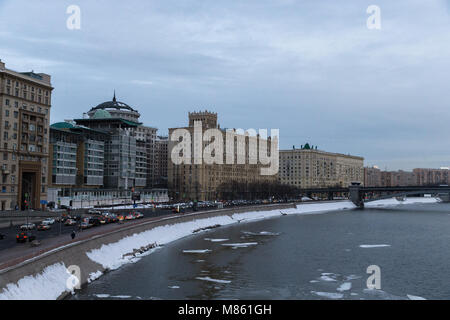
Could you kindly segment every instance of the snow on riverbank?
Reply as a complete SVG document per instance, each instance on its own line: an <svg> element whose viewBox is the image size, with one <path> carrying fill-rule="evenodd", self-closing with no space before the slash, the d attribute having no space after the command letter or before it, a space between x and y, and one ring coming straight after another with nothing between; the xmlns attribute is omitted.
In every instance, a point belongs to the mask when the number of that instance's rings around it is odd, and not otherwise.
<svg viewBox="0 0 450 320"><path fill-rule="evenodd" d="M417 204L421 203L422 204L437 203L441 201L442 200L432 197L410 197L403 200L405 201L400 201L394 198L387 199L374 201L372 202L365 203L365 207L368 208L384 207L393 206L404 205Z"/></svg>
<svg viewBox="0 0 450 320"><path fill-rule="evenodd" d="M6 288L0 294L0 300L55 300L65 292L67 291L67 282L71 276L63 263L58 263L49 266L44 269L43 272L34 276L28 276L23 278L16 284L8 284Z"/></svg>

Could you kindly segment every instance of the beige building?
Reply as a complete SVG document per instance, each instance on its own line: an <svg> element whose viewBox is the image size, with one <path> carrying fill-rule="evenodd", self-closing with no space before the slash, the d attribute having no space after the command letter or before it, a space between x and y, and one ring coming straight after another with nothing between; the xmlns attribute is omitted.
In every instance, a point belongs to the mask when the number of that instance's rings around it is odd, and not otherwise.
<svg viewBox="0 0 450 320"><path fill-rule="evenodd" d="M47 199L47 187L49 135L49 124L52 89L50 75L31 72L17 72L6 68L5 63L0 61L0 171L0 180L1 184L0 197L0 210L13 210L17 205L21 208L41 208L40 202Z"/></svg>
<svg viewBox="0 0 450 320"><path fill-rule="evenodd" d="M246 183L273 182L277 182L277 175L261 175L261 168L264 166L259 163L255 164L250 164L249 158L249 137L245 136L245 164L237 164L236 160L233 164L227 164L225 152L223 156L223 164L194 164L194 143L193 138L191 145L191 164L174 164L171 158L172 151L174 147L178 142L170 140L175 129L185 129L189 132L191 137L194 137L194 124L201 121L203 133L206 129L215 128L220 129L217 121L217 113L213 113L206 111L189 113L189 126L181 128L173 128L169 129L168 162L168 186L170 196L175 199L192 200L214 200L222 198L218 188L223 184L231 182ZM226 149L226 130L221 129L223 140L224 150ZM234 159L237 160L237 147L234 147ZM203 149L209 142L203 142ZM233 144L236 146L236 138ZM268 143L268 149L271 143Z"/></svg>
<svg viewBox="0 0 450 320"><path fill-rule="evenodd" d="M382 185L382 173L381 171L378 167L375 166L371 167L365 167L364 170L364 186L371 187L381 187Z"/></svg>
<svg viewBox="0 0 450 320"><path fill-rule="evenodd" d="M345 187L351 184L351 182L358 182L363 183L364 175L363 164L364 158L356 156L325 152L306 144L299 149L294 148L291 150L280 150L279 173L279 181L283 184L294 186L302 189L307 188L338 187Z"/></svg>
<svg viewBox="0 0 450 320"><path fill-rule="evenodd" d="M449 168L445 167L445 168L436 169L426 168L420 168L412 169L415 177L415 181L416 185L426 186L429 185L433 185L450 184L450 172Z"/></svg>

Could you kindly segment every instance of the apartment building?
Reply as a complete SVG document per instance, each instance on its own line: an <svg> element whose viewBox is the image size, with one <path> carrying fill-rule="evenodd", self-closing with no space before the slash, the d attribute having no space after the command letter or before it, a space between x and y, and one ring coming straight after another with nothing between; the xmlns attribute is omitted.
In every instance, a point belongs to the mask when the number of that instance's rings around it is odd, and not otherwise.
<svg viewBox="0 0 450 320"><path fill-rule="evenodd" d="M6 68L5 63L0 60L0 180L1 184L0 197L0 210L11 210L16 208L25 209L39 209L47 200L49 138L49 123L52 91L51 76L43 73L27 72L19 72Z"/></svg>
<svg viewBox="0 0 450 320"><path fill-rule="evenodd" d="M358 182L363 183L364 177L364 171L363 166L364 158L357 156L326 152L318 149L306 143L299 148L294 146L292 150L280 150L279 173L279 179L280 183L297 187L302 189L306 188L345 187L349 185L353 182Z"/></svg>

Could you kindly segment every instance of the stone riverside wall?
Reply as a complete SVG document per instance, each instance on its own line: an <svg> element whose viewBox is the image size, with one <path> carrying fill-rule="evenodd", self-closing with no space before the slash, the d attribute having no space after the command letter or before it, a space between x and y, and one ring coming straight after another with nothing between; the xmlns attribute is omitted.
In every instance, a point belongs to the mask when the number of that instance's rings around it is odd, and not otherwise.
<svg viewBox="0 0 450 320"><path fill-rule="evenodd" d="M89 274L99 271L105 272L104 267L89 259L86 253L94 249L98 249L103 245L117 242L122 239L128 236L146 231L159 226L169 225L191 221L197 219L235 214L236 213L259 211L268 211L280 209L295 208L295 204L275 204L273 205L253 206L238 208L231 208L200 212L182 215L166 217L161 217L160 220L144 222L140 224L127 227L125 224L121 229L87 239L50 251L39 256L0 271L0 293L11 283L15 284L21 279L27 276L33 276L43 272L46 267L58 263L63 263L67 267L74 265L80 266L81 272L81 281L83 285L88 283ZM65 294L59 298L64 298Z"/></svg>

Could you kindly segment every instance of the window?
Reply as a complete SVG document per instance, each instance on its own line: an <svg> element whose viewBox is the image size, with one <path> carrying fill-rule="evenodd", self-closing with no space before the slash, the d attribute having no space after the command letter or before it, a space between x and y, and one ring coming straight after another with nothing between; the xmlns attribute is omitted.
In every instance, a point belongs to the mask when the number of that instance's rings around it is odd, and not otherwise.
<svg viewBox="0 0 450 320"><path fill-rule="evenodd" d="M5 105L8 106L10 105L10 100L9 99L5 99Z"/></svg>
<svg viewBox="0 0 450 320"><path fill-rule="evenodd" d="M9 117L9 111L7 108L5 111L5 116L8 117Z"/></svg>

